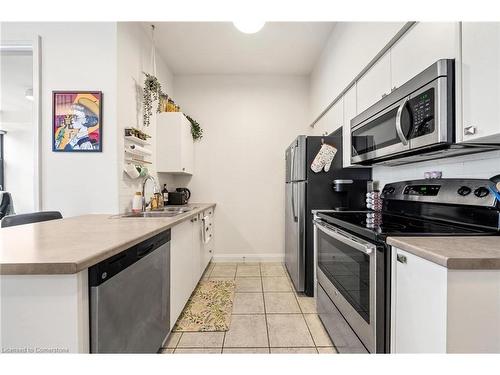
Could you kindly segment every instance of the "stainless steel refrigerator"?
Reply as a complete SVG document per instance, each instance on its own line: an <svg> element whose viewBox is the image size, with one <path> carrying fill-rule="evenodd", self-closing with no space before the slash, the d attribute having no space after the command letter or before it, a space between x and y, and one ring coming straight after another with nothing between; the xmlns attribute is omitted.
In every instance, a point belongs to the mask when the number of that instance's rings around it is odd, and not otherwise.
<svg viewBox="0 0 500 375"><path fill-rule="evenodd" d="M342 127L329 136L322 137L299 135L285 151L286 166L285 219L285 265L296 290L310 296L314 296L314 260L312 210L321 209L345 209L356 210L363 209L365 205L366 182L371 179L371 168L342 168ZM315 173L310 169L311 164L321 147L323 141L332 145L338 150L328 172ZM352 186L346 192L335 192L332 186L333 180L353 180Z"/></svg>

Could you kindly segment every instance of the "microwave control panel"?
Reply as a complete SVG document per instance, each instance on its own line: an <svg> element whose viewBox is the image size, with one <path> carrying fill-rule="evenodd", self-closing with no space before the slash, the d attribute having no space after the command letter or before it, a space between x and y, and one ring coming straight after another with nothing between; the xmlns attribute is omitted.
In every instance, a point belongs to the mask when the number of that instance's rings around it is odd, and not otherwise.
<svg viewBox="0 0 500 375"><path fill-rule="evenodd" d="M409 107L412 118L413 130L410 138L416 138L434 132L434 88L430 89L417 95L409 100Z"/></svg>

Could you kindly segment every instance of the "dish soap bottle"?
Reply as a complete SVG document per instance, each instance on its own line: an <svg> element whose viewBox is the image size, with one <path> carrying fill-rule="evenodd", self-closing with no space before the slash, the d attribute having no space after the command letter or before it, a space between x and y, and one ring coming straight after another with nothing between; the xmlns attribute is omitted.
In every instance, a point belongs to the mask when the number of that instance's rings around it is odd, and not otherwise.
<svg viewBox="0 0 500 375"><path fill-rule="evenodd" d="M168 193L167 186L165 183L164 186L162 190L162 193L164 206L168 205Z"/></svg>

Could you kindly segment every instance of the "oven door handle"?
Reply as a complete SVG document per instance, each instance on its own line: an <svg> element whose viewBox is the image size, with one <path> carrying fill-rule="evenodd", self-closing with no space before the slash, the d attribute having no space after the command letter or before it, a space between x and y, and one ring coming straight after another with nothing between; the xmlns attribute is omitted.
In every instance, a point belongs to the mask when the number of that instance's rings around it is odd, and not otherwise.
<svg viewBox="0 0 500 375"><path fill-rule="evenodd" d="M363 241L347 234L347 233L328 225L321 221L316 219L314 222L318 229L333 238L344 243L349 246L368 255L369 255L376 249L375 245L368 242Z"/></svg>
<svg viewBox="0 0 500 375"><path fill-rule="evenodd" d="M405 136L402 129L401 119L402 117L402 112L406 105L409 100L408 96L399 107L397 112L396 119L396 128L397 134L399 138L403 145L408 145L408 140Z"/></svg>

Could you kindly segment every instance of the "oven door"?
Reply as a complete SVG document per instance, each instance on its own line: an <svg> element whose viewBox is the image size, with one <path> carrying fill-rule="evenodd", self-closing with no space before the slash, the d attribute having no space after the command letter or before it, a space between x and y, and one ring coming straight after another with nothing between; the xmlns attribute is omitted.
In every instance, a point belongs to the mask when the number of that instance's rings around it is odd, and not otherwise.
<svg viewBox="0 0 500 375"><path fill-rule="evenodd" d="M376 353L376 291L377 253L375 245L364 240L353 236L321 220L315 220L318 267L318 281L362 342L371 353Z"/></svg>

